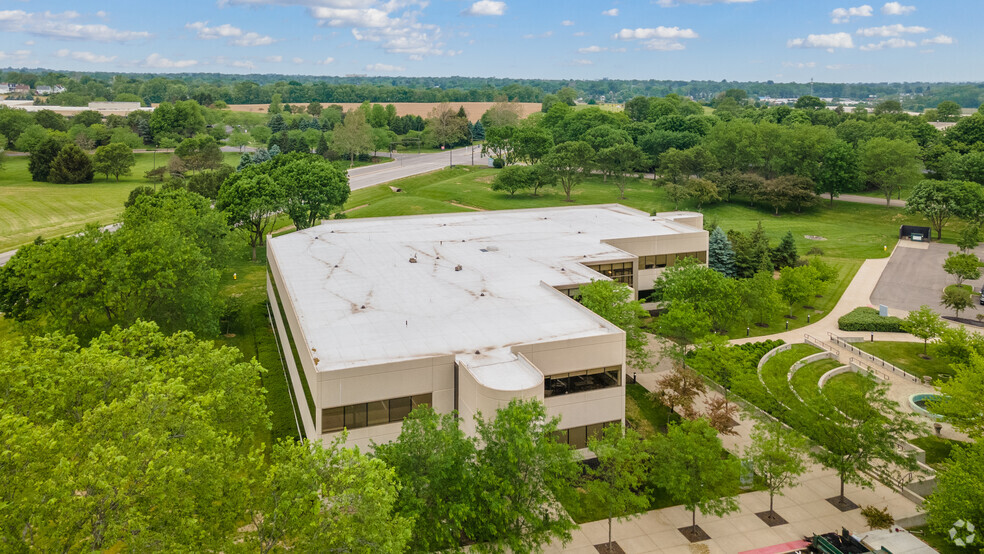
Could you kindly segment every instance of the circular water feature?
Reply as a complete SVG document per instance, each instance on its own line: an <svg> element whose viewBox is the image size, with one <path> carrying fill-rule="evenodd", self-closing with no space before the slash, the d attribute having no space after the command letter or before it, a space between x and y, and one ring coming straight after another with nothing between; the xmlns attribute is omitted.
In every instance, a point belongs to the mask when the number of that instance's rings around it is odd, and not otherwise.
<svg viewBox="0 0 984 554"><path fill-rule="evenodd" d="M942 416L931 411L928 403L939 400L941 396L937 394L927 393L920 393L918 394L914 394L909 397L909 403L911 408L918 413L937 420L942 420Z"/></svg>

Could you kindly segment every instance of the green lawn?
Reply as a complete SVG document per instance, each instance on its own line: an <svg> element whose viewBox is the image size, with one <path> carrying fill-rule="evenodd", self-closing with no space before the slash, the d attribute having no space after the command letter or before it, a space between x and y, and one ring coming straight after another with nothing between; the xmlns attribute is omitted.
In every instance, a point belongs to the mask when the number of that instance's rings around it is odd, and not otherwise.
<svg viewBox="0 0 984 554"><path fill-rule="evenodd" d="M949 537L943 533L934 533L926 525L922 526L909 528L908 530L917 536L941 554L971 554L980 552L979 548L973 547L958 547L950 542Z"/></svg>
<svg viewBox="0 0 984 554"><path fill-rule="evenodd" d="M143 174L154 167L156 155L156 166L165 165L171 153L135 153L136 163L131 176L122 177L118 183L112 178L107 182L104 175L98 173L93 183L70 185L33 182L27 168L28 156L6 157L4 167L0 171L0 253L32 241L38 236L50 238L78 232L88 223L109 224L118 220L129 192L137 186L151 184L144 179ZM235 166L239 159L239 153L224 153L225 162Z"/></svg>
<svg viewBox="0 0 984 554"><path fill-rule="evenodd" d="M925 220L918 216L900 216L901 210L854 203L838 202L831 208L826 204L800 214L786 213L776 217L771 211L737 202L720 203L702 208L706 223L716 223L726 229L752 231L760 221L775 246L788 229L792 232L800 252L805 255L811 247L821 248L828 257L857 260L888 256L897 240L898 226L902 223L923 224ZM359 190L352 193L345 209L360 208L350 211L348 217L371 217L459 211L467 210L451 203L487 210L547 207L568 205L560 188L542 189L536 198L529 193L510 194L490 191L490 183L497 170L493 169L459 166ZM605 184L600 176L591 176L574 189L572 197L574 205L612 203L620 203L648 212L673 210L674 206L662 188L653 186L651 180L631 180L627 187L625 199L620 199L617 188L610 182ZM821 241L807 240L804 235L821 236L828 240ZM679 209L695 209L694 204L682 203ZM393 193L390 186L402 188L403 192Z"/></svg>
<svg viewBox="0 0 984 554"><path fill-rule="evenodd" d="M922 449L926 452L926 464L938 470L942 468L942 464L950 458L951 452L954 446L968 443L950 439L946 439L932 435L928 435L910 440L910 443Z"/></svg>
<svg viewBox="0 0 984 554"><path fill-rule="evenodd" d="M822 390L832 405L849 417L856 419L862 418L870 413L871 408L863 403L863 393L875 386L875 382L868 376L857 373L849 372L832 377L824 386Z"/></svg>
<svg viewBox="0 0 984 554"><path fill-rule="evenodd" d="M648 390L636 383L626 385L626 418L627 424L637 431L644 439L659 433L665 433L670 422L679 422L681 417L664 405L653 400Z"/></svg>
<svg viewBox="0 0 984 554"><path fill-rule="evenodd" d="M919 342L877 341L875 342L863 342L853 343L855 347L895 365L912 374L920 377L928 375L935 380L940 378L940 375L952 376L954 372L947 361L941 357L934 356L934 349L931 345L928 349L930 360L923 359L924 344Z"/></svg>
<svg viewBox="0 0 984 554"><path fill-rule="evenodd" d="M762 367L761 376L769 392L787 407L792 409L801 404L789 387L788 376L788 371L793 364L803 358L821 352L821 349L805 344L794 344L788 350L778 353L767 361Z"/></svg>
<svg viewBox="0 0 984 554"><path fill-rule="evenodd" d="M796 372L791 380L791 386L795 391L804 401L808 403L812 400L818 399L821 395L821 391L818 383L821 376L827 372L842 365L838 360L830 359L825 359L805 365Z"/></svg>
<svg viewBox="0 0 984 554"><path fill-rule="evenodd" d="M863 263L862 259L846 258L833 258L824 256L824 260L838 269L838 277L828 288L823 295L812 300L808 306L795 306L790 319L788 308L767 323L765 327L754 325L747 327L739 325L729 331L729 338L753 337L769 335L785 331L787 321L789 330L797 329L817 322L827 316L835 306Z"/></svg>
<svg viewBox="0 0 984 554"><path fill-rule="evenodd" d="M228 303L232 298L238 307L237 313L227 321L223 321L223 330L228 335L221 335L215 340L216 344L239 348L245 359L256 358L266 371L263 375L262 382L271 416L272 429L263 440L267 444L282 438L297 437L294 410L287 390L288 386L275 339L267 315L266 292L266 271L265 248L258 248L256 262L250 261L248 251L244 248L241 258L223 270L221 295Z"/></svg>

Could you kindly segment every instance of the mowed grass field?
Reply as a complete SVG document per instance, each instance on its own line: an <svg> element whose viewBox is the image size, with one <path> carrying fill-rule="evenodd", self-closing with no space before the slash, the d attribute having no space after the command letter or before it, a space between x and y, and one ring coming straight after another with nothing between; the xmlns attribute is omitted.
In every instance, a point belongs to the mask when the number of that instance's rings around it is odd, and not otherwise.
<svg viewBox="0 0 984 554"><path fill-rule="evenodd" d="M901 209L836 201L832 207L825 203L799 214L787 212L775 217L770 209L750 206L745 202L719 203L702 207L706 223L715 223L726 230L752 231L760 221L774 246L788 230L792 232L800 253L805 254L813 247L821 248L826 256L856 260L887 257L897 241L899 224L925 224L924 217L903 215ZM497 170L459 166L355 191L346 206L350 218L547 207L570 205L559 187L541 189L538 197L524 191L515 195L490 190L491 182ZM648 212L673 210L674 206L662 188L653 186L651 180L632 180L627 187L625 199L620 199L618 190L612 182L605 183L600 176L592 176L575 188L572 195L573 205L619 203ZM679 209L697 209L692 203L682 202ZM822 237L827 240L809 240L806 235ZM392 187L401 188L403 192L393 192Z"/></svg>
<svg viewBox="0 0 984 554"><path fill-rule="evenodd" d="M97 174L93 183L71 185L33 182L29 173L27 156L6 156L0 174L0 252L11 250L38 237L51 238L77 232L89 223L104 225L117 221L122 211L124 202L133 188L142 185L153 185L144 178L144 173L152 169L155 162L153 153L138 153L130 176L122 177L118 183L111 177L108 182L103 174ZM236 166L240 157L239 153L224 153L224 162ZM156 166L166 165L170 153L156 153Z"/></svg>

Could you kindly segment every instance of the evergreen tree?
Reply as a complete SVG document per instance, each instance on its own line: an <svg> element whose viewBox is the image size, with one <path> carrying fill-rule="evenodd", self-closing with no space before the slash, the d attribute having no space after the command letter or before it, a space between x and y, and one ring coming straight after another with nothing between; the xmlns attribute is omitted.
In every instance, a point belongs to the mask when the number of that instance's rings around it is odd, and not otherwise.
<svg viewBox="0 0 984 554"><path fill-rule="evenodd" d="M327 158L329 147L324 133L322 133L320 137L317 145L315 150L316 154L324 158Z"/></svg>
<svg viewBox="0 0 984 554"><path fill-rule="evenodd" d="M149 124L146 119L140 119L137 124L137 134L142 138L145 145L152 143L152 132Z"/></svg>
<svg viewBox="0 0 984 554"><path fill-rule="evenodd" d="M269 150L269 154L270 158L273 158L281 154L281 150L279 146L275 143Z"/></svg>
<svg viewBox="0 0 984 554"><path fill-rule="evenodd" d="M274 134L288 130L286 123L283 117L280 113L276 113L270 120L268 126Z"/></svg>
<svg viewBox="0 0 984 554"><path fill-rule="evenodd" d="M735 253L731 243L726 234L719 226L716 226L709 238L709 251L708 266L730 278L734 278L737 274L735 262Z"/></svg>
<svg viewBox="0 0 984 554"><path fill-rule="evenodd" d="M32 176L32 180L38 182L48 181L52 163L59 153L61 149L61 144L54 139L49 137L38 144L30 154L28 168Z"/></svg>
<svg viewBox="0 0 984 554"><path fill-rule="evenodd" d="M252 163L257 164L265 162L270 160L271 158L269 151L263 148L258 148L256 152L252 155Z"/></svg>
<svg viewBox="0 0 984 554"><path fill-rule="evenodd" d="M73 144L67 144L59 153L52 163L49 177L51 182L69 184L93 182L94 170L90 157L80 148Z"/></svg>
<svg viewBox="0 0 984 554"><path fill-rule="evenodd" d="M472 131L472 136L473 140L477 141L481 141L485 139L485 131L484 126L481 121L477 121L473 126Z"/></svg>
<svg viewBox="0 0 984 554"><path fill-rule="evenodd" d="M794 267L798 258L798 254L793 236L791 231L787 231L786 235L784 235L779 245L772 251L771 257L775 269L780 269L784 267Z"/></svg>
<svg viewBox="0 0 984 554"><path fill-rule="evenodd" d="M239 163L236 168L236 171L241 171L245 168L253 164L254 163L253 156L248 152L242 154Z"/></svg>

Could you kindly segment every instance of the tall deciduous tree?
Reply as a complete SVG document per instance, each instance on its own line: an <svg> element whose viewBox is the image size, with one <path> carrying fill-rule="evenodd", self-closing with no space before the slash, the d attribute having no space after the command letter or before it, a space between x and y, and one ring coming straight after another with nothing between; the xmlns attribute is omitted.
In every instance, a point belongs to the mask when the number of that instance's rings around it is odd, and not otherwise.
<svg viewBox="0 0 984 554"><path fill-rule="evenodd" d="M759 271L750 278L741 280L737 289L746 317L745 321L746 325L756 323L762 326L767 326L767 323L780 314L784 306L784 302L777 290L776 282L771 271Z"/></svg>
<svg viewBox="0 0 984 554"><path fill-rule="evenodd" d="M642 369L649 367L650 363L646 347L648 343L647 335L642 328L642 321L650 315L642 307L640 301L632 300L633 291L629 286L613 281L597 280L580 287L580 302L587 308L624 331L626 335L626 354L629 361L633 366Z"/></svg>
<svg viewBox="0 0 984 554"><path fill-rule="evenodd" d="M542 162L556 174L561 186L565 193L567 202L572 202L571 194L573 190L583 179L593 166L594 162L594 152L590 145L582 141L568 141L554 147L549 154L544 157Z"/></svg>
<svg viewBox="0 0 984 554"><path fill-rule="evenodd" d="M270 467L265 471L251 505L250 514L256 532L247 533L246 538L261 552L313 551L348 552L403 552L411 536L411 520L395 512L400 487L395 471L380 460L341 446L341 438L326 447L320 441L282 442L273 446Z"/></svg>
<svg viewBox="0 0 984 554"><path fill-rule="evenodd" d="M984 441L979 439L971 444L955 446L944 470L938 473L936 490L926 499L925 507L928 514L928 524L932 530L941 535L946 535L958 520L973 524L978 537L984 527L984 469ZM976 548L981 544L979 537L971 547Z"/></svg>
<svg viewBox="0 0 984 554"><path fill-rule="evenodd" d="M350 156L350 166L354 166L355 155L369 152L373 146L371 126L367 122L364 110L352 110L346 114L344 121L340 126L336 126L333 132L333 146L336 151Z"/></svg>
<svg viewBox="0 0 984 554"><path fill-rule="evenodd" d="M674 364L673 368L662 376L656 383L657 388L653 393L654 397L674 411L678 409L683 416L690 420L698 416L694 404L698 396L706 391L706 386L700 375L693 370L683 364Z"/></svg>
<svg viewBox="0 0 984 554"><path fill-rule="evenodd" d="M815 270L809 266L801 266L799 267L785 267L780 272L780 278L777 283L777 292L789 308L789 314L791 317L795 305L805 303L815 294L817 277Z"/></svg>
<svg viewBox="0 0 984 554"><path fill-rule="evenodd" d="M221 187L216 203L216 208L225 212L231 225L244 234L252 250L252 259L256 260L256 248L263 243L265 235L272 230L278 211L283 208L285 200L283 189L257 165L253 165L231 176Z"/></svg>
<svg viewBox="0 0 984 554"><path fill-rule="evenodd" d="M959 430L978 440L984 437L984 358L977 352L968 352L965 360L955 360L956 375L952 379L940 383L941 398L933 403L932 408L934 412L942 414L946 420ZM980 339L979 335L975 338Z"/></svg>
<svg viewBox="0 0 984 554"><path fill-rule="evenodd" d="M951 275L955 278L957 284L960 285L966 280L975 280L980 278L981 274L981 261L975 254L971 253L963 254L950 252L944 262L943 267L945 272Z"/></svg>
<svg viewBox="0 0 984 554"><path fill-rule="evenodd" d="M984 192L979 184L970 182L925 180L915 186L906 203L906 214L921 214L928 219L939 240L944 226L953 217L976 221L984 214Z"/></svg>
<svg viewBox="0 0 984 554"><path fill-rule="evenodd" d="M403 422L400 436L394 441L374 446L376 456L394 469L401 486L395 511L413 523L413 531L408 546L409 550L419 552L456 551L465 543L470 541L473 527L482 516L478 509L477 496L481 494L481 484L477 481L478 471L476 463L477 447L474 438L467 437L461 428L459 419L453 414L438 414L427 405L414 410Z"/></svg>
<svg viewBox="0 0 984 554"><path fill-rule="evenodd" d="M459 117L457 112L451 108L449 104L445 102L435 107L428 116L427 127L436 143L447 147L451 161L451 165L453 165L452 151L455 144L467 138L467 118Z"/></svg>
<svg viewBox="0 0 984 554"><path fill-rule="evenodd" d="M478 438L483 447L478 454L478 469L482 490L476 508L482 516L475 528L476 549L483 552L530 551L551 540L558 540L565 544L571 540L571 532L576 526L563 509L561 500L572 494L573 487L581 471L578 454L566 444L557 443L554 437L558 420L548 418L543 404L537 401L513 399L490 420L478 415L476 421Z"/></svg>
<svg viewBox="0 0 984 554"><path fill-rule="evenodd" d="M775 517L774 504L774 496L783 494L784 489L796 486L796 479L806 471L806 460L809 450L809 445L806 439L777 421L765 421L756 423L751 435L751 443L744 451L745 457L752 462L755 473L762 478L769 493L770 504L769 509L770 517Z"/></svg>
<svg viewBox="0 0 984 554"><path fill-rule="evenodd" d="M909 437L924 431L922 425L916 422L911 413L900 410L898 404L888 398L886 385L873 385L861 388L856 397L856 406L860 408L850 418L838 417L834 414L819 412L805 423L809 430L808 434L826 447L811 452L811 456L819 463L836 471L840 480L839 502L845 503L844 487L847 482L865 487L872 487L870 476L882 463L912 472L918 467L914 457L898 448Z"/></svg>
<svg viewBox="0 0 984 554"><path fill-rule="evenodd" d="M534 170L532 166L508 166L501 169L494 177L491 186L491 190L508 192L512 196L519 191L531 188L532 184Z"/></svg>
<svg viewBox="0 0 984 554"><path fill-rule="evenodd" d="M106 174L107 181L110 175L114 176L118 183L120 175L129 175L136 162L131 148L125 144L119 143L114 143L107 145L98 147L93 157L94 171Z"/></svg>
<svg viewBox="0 0 984 554"><path fill-rule="evenodd" d="M219 145L213 137L206 135L202 135L183 140L175 150L174 154L181 159L187 168L192 171L200 171L218 168L222 162L222 154Z"/></svg>
<svg viewBox="0 0 984 554"><path fill-rule="evenodd" d="M62 148L61 143L53 138L48 138L41 142L30 154L30 158L28 164L28 168L34 182L48 181L52 163Z"/></svg>
<svg viewBox="0 0 984 554"><path fill-rule="evenodd" d="M939 314L935 312L927 305L922 305L918 310L910 311L904 320L902 326L905 331L919 338L924 340L924 355L927 355L928 344L928 340L938 337L946 327L946 323L942 319Z"/></svg>
<svg viewBox="0 0 984 554"><path fill-rule="evenodd" d="M737 495L739 488L740 463L737 458L727 456L715 430L703 419L685 420L678 424L670 426L667 434L656 442L656 461L659 472L658 482L674 500L692 512L692 532L696 532L696 511L721 516L738 510Z"/></svg>
<svg viewBox="0 0 984 554"><path fill-rule="evenodd" d="M518 128L512 138L512 147L516 157L521 161L530 165L534 165L550 152L554 145L553 137L548 129L538 126L527 125Z"/></svg>
<svg viewBox="0 0 984 554"><path fill-rule="evenodd" d="M62 335L0 343L0 389L3 395L0 429L5 451L0 476L6 484L1 490L0 541L11 551L54 551L99 550L123 547L133 551L228 550L233 546L249 502L249 481L258 476L263 454L255 449L257 434L269 428L269 417L260 384L261 366L255 361L243 361L239 350L214 347L211 341L198 341L189 331L165 336L153 323L139 322L126 329L114 328L82 348L74 337Z"/></svg>
<svg viewBox="0 0 984 554"><path fill-rule="evenodd" d="M838 139L832 142L824 151L815 178L818 194L829 194L831 205L833 205L833 200L843 192L856 190L860 177L858 156L856 150L843 140Z"/></svg>
<svg viewBox="0 0 984 554"><path fill-rule="evenodd" d="M865 143L861 146L861 170L866 180L884 193L886 200L886 208L890 205L892 194L907 186L914 184L921 179L919 155L919 147L917 143L899 139L891 139L883 137L875 137Z"/></svg>
<svg viewBox="0 0 984 554"><path fill-rule="evenodd" d="M347 200L350 193L347 175L333 164L324 160L316 155L295 153L282 156L286 162L273 172L273 177L284 193L284 209L298 230L314 226L322 219L330 218L332 211L339 209Z"/></svg>
<svg viewBox="0 0 984 554"><path fill-rule="evenodd" d="M619 190L619 199L624 199L628 176L641 168L645 156L638 147L629 142L627 143L620 143L610 147L604 148L597 153L597 163L607 175L612 175Z"/></svg>
<svg viewBox="0 0 984 554"><path fill-rule="evenodd" d="M603 430L600 437L591 437L588 441L588 447L596 456L598 465L587 469L588 478L583 485L590 498L596 499L608 519L608 550L612 553L612 520L622 521L649 507L649 499L642 487L646 477L649 456L638 433L631 429L624 429L619 425L610 425Z"/></svg>

